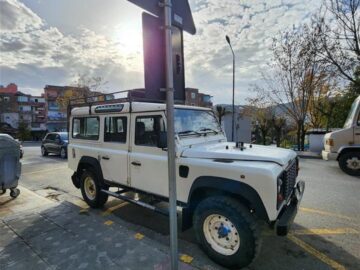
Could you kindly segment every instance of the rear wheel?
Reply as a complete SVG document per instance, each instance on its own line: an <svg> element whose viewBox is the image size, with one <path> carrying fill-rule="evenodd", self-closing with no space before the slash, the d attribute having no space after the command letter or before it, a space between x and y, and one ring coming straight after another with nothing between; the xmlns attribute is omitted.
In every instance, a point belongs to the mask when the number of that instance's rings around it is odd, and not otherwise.
<svg viewBox="0 0 360 270"><path fill-rule="evenodd" d="M346 173L353 176L360 176L360 153L358 152L346 152L348 153L341 154L341 155L339 158L339 165L342 170Z"/></svg>
<svg viewBox="0 0 360 270"><path fill-rule="evenodd" d="M41 147L41 152L42 156L48 156L48 153L44 146Z"/></svg>
<svg viewBox="0 0 360 270"><path fill-rule="evenodd" d="M93 170L89 169L85 169L86 170L81 174L80 184L82 195L84 199L89 206L93 208L100 208L107 202L108 196L106 193L101 192L101 189L108 189L108 187L101 187L100 183L99 178L95 172Z"/></svg>
<svg viewBox="0 0 360 270"><path fill-rule="evenodd" d="M196 209L194 215L194 227L197 239L203 249L211 259L224 266L231 268L241 268L250 264L258 253L260 249L260 233L258 227L257 221L247 208L240 204L237 200L223 196L217 196L208 198L201 202Z"/></svg>

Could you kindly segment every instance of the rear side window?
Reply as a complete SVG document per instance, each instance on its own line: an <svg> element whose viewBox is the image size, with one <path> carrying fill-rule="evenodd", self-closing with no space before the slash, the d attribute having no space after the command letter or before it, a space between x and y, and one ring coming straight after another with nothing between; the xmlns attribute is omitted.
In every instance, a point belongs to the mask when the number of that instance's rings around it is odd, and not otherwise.
<svg viewBox="0 0 360 270"><path fill-rule="evenodd" d="M78 139L94 140L98 140L99 136L99 118L97 117L85 117L81 118L73 118L72 133L72 137Z"/></svg>
<svg viewBox="0 0 360 270"><path fill-rule="evenodd" d="M105 122L104 129L105 127L104 136L104 141L107 142L115 142L126 143L127 125L127 117L105 117Z"/></svg>

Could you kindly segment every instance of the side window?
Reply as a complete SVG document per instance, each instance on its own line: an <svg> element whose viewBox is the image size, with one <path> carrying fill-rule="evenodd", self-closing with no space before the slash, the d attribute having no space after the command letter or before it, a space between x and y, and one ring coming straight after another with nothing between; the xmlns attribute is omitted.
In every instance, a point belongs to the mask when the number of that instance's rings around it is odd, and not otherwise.
<svg viewBox="0 0 360 270"><path fill-rule="evenodd" d="M126 143L127 125L127 117L105 117L105 122L104 129L105 127L104 134L104 141L107 142L115 142Z"/></svg>
<svg viewBox="0 0 360 270"><path fill-rule="evenodd" d="M136 119L135 134L135 145L150 146L157 146L158 138L160 132L165 130L164 125L164 123L161 116L145 116L141 117L137 117Z"/></svg>
<svg viewBox="0 0 360 270"><path fill-rule="evenodd" d="M84 117L82 118L75 118L73 119L72 132L72 137L78 139L94 140L98 140L99 136L99 118L97 117Z"/></svg>

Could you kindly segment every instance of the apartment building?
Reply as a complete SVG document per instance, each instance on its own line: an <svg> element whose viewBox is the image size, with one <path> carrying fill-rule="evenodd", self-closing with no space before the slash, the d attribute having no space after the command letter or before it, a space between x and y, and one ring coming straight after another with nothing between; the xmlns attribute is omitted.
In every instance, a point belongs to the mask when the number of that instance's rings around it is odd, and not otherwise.
<svg viewBox="0 0 360 270"><path fill-rule="evenodd" d="M195 88L185 88L185 105L207 107L211 108L213 106L212 99L211 101L212 97L213 96L199 92L199 90Z"/></svg>

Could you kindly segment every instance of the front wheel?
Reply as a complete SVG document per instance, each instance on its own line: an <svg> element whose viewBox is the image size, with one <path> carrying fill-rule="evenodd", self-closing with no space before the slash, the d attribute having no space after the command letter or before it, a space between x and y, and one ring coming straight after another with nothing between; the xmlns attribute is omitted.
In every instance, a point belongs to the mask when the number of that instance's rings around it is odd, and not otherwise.
<svg viewBox="0 0 360 270"><path fill-rule="evenodd" d="M83 198L88 205L93 208L100 208L107 202L108 196L106 193L101 192L101 189L109 189L106 187L102 187L101 188L99 179L97 175L94 171L90 169L87 169L82 173L80 181L80 186Z"/></svg>
<svg viewBox="0 0 360 270"><path fill-rule="evenodd" d="M67 153L65 148L61 148L60 152L60 156L63 160L64 159L67 157Z"/></svg>
<svg viewBox="0 0 360 270"><path fill-rule="evenodd" d="M231 268L241 268L250 264L258 253L260 249L260 233L258 228L257 221L247 208L240 204L237 200L223 196L217 196L208 198L201 202L196 209L194 215L194 226L196 237L202 248L210 258L221 265Z"/></svg>
<svg viewBox="0 0 360 270"><path fill-rule="evenodd" d="M42 156L48 156L48 153L44 146L41 147L41 152Z"/></svg>
<svg viewBox="0 0 360 270"><path fill-rule="evenodd" d="M349 152L341 155L338 160L340 168L346 173L353 176L360 176L360 153L356 152Z"/></svg>

